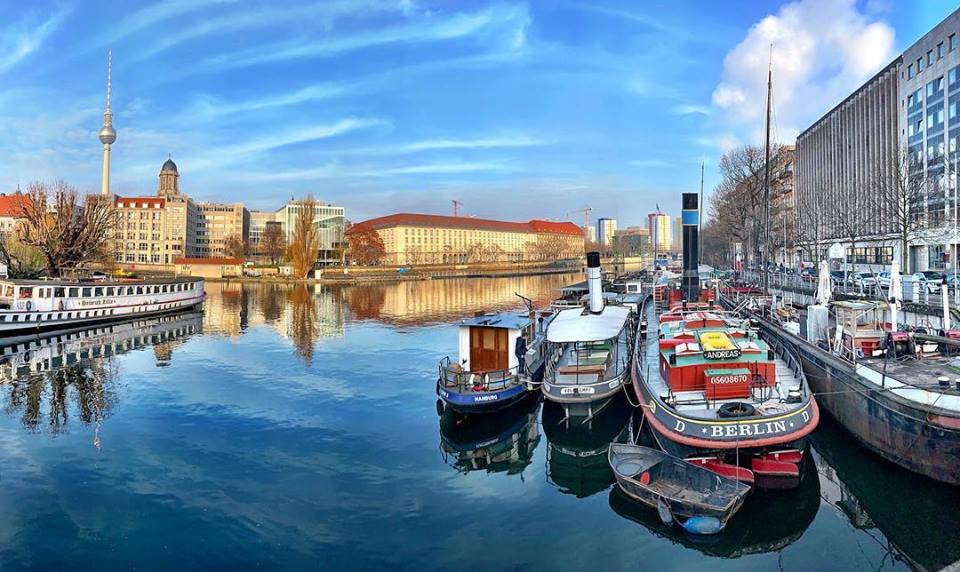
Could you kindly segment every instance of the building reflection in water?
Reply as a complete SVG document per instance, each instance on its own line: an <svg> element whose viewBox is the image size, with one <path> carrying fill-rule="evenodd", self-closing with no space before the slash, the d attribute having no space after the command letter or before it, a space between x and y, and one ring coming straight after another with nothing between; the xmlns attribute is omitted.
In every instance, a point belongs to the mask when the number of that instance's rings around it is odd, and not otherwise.
<svg viewBox="0 0 960 572"><path fill-rule="evenodd" d="M98 424L108 416L117 402L118 394L114 383L115 373L112 357L140 348L153 346L158 368L169 364L174 348L188 336L202 331L202 314L197 311L78 330L69 330L20 343L0 347L0 387L4 400L3 408L7 415L19 415L23 426L34 431L64 432L73 416L83 425Z"/></svg>
<svg viewBox="0 0 960 572"><path fill-rule="evenodd" d="M506 278L471 278L396 282L389 284L360 284L343 288L343 294L352 317L356 319L369 319L402 325L417 325L456 320L480 310L490 311L515 309L523 304L516 294L532 298L538 307L545 307L559 295L558 288L583 278L578 274L560 274Z"/></svg>

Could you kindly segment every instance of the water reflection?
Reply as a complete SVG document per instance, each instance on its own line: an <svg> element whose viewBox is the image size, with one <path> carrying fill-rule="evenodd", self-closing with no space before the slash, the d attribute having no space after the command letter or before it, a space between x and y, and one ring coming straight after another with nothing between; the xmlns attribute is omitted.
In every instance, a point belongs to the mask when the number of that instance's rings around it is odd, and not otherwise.
<svg viewBox="0 0 960 572"><path fill-rule="evenodd" d="M8 416L19 415L22 425L29 430L61 433L67 429L72 417L84 425L98 423L108 417L119 399L114 382L115 372L111 357L152 345L158 368L169 364L174 347L187 336L202 331L202 314L198 312L180 314L108 325L95 328L68 330L25 342L0 347L0 390L4 400L3 409Z"/></svg>
<svg viewBox="0 0 960 572"><path fill-rule="evenodd" d="M540 409L540 401L538 397L491 415L463 417L448 409L440 417L441 452L445 463L463 473L474 471L484 471L492 473L520 474L531 462L533 454L540 441L538 418Z"/></svg>
<svg viewBox="0 0 960 572"><path fill-rule="evenodd" d="M582 419L565 420L563 408L552 402L545 403L543 411L543 429L548 442L546 471L548 481L563 493L585 498L605 490L616 481L607 459L608 445L614 441L623 441L628 429L631 409L621 395L617 395L607 407L588 422L582 423Z"/></svg>
<svg viewBox="0 0 960 572"><path fill-rule="evenodd" d="M867 451L831 419L824 418L813 436L814 447L821 459L818 464L823 501L841 511L854 528L870 533L891 560L900 560L917 569L940 569L960 560L960 542L956 539L960 526L960 514L956 509L960 504L960 489L920 477L883 460Z"/></svg>

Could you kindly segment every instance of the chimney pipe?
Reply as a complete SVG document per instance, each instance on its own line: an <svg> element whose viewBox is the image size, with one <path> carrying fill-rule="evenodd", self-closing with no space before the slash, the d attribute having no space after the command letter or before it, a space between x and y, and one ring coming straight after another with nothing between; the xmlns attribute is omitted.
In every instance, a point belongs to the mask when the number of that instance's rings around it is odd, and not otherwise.
<svg viewBox="0 0 960 572"><path fill-rule="evenodd" d="M600 260L600 256L599 252L589 252L587 255L587 280L589 292L590 313L598 314L602 312L604 306L601 277Z"/></svg>
<svg viewBox="0 0 960 572"><path fill-rule="evenodd" d="M687 300L695 302L699 300L700 290L700 283L698 271L699 251L699 198L697 193L682 193L682 225L683 259L682 289Z"/></svg>

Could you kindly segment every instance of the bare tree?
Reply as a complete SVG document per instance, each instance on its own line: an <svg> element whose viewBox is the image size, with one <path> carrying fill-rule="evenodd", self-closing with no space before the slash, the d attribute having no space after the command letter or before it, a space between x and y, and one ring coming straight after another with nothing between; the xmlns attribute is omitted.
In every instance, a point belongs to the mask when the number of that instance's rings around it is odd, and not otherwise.
<svg viewBox="0 0 960 572"><path fill-rule="evenodd" d="M261 253L269 259L272 265L277 265L287 248L286 239L279 223L272 224L268 223L265 227L260 239L260 247Z"/></svg>
<svg viewBox="0 0 960 572"><path fill-rule="evenodd" d="M931 183L923 174L922 158L914 157L906 149L902 149L893 157L888 157L886 168L878 168L873 178L873 190L881 205L885 217L900 249L901 267L905 272L909 267L909 242L919 234L932 232L926 222L926 202L928 193L940 190L938 185Z"/></svg>
<svg viewBox="0 0 960 572"><path fill-rule="evenodd" d="M240 236L233 234L225 238L224 243L224 252L227 257L242 259L246 256L248 249L247 243Z"/></svg>
<svg viewBox="0 0 960 572"><path fill-rule="evenodd" d="M296 216L294 230L289 250L294 276L299 279L305 279L313 268L318 258L320 243L320 235L313 222L316 202L311 195L306 198L297 202L299 209Z"/></svg>
<svg viewBox="0 0 960 572"><path fill-rule="evenodd" d="M24 245L38 249L44 258L47 272L52 276L60 276L63 271L75 269L85 263L102 259L109 254L109 242L119 224L119 216L111 197L96 195L87 195L82 205L78 204L78 194L74 188L62 181L58 181L50 185L43 183L32 183L18 209L17 218L22 219L16 227L16 239Z"/></svg>

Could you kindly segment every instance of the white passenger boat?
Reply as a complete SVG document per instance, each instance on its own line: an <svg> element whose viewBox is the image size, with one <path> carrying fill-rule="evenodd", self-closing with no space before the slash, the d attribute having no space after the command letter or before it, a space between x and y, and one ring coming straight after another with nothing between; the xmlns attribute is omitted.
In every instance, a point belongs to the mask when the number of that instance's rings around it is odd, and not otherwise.
<svg viewBox="0 0 960 572"><path fill-rule="evenodd" d="M157 279L110 281L27 280L13 279L0 280L0 336L9 336L34 331L68 328L73 326L170 313L200 305L204 300L204 283L202 279L190 278L161 278Z"/></svg>

